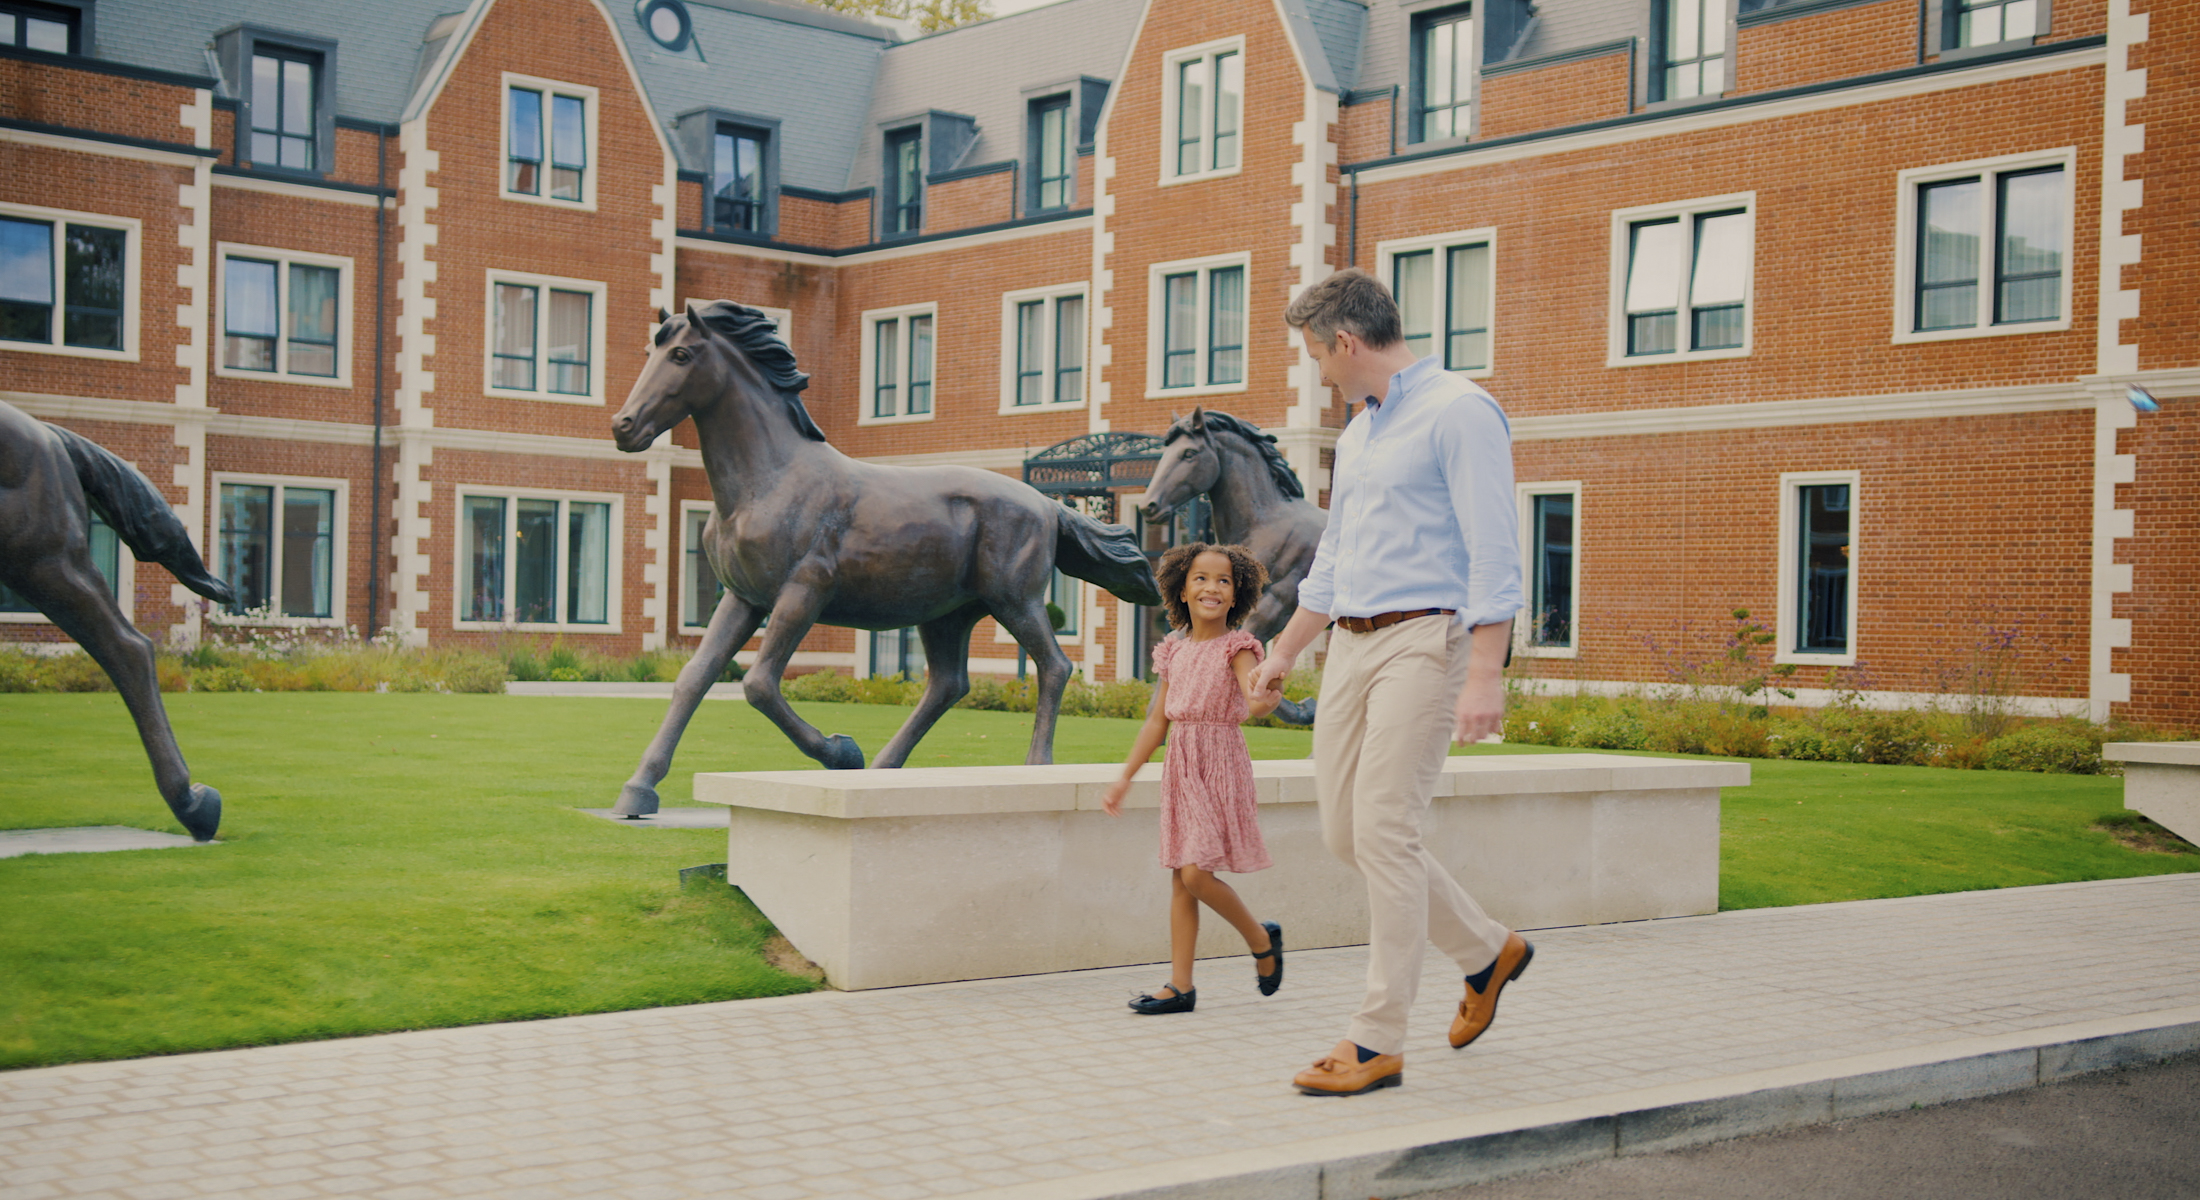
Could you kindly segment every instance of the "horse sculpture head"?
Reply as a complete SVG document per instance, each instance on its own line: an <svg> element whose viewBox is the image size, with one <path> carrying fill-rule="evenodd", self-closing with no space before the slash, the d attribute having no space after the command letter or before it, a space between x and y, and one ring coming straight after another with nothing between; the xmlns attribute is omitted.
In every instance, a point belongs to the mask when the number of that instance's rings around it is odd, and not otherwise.
<svg viewBox="0 0 2200 1200"><path fill-rule="evenodd" d="M1269 434L1225 412L1208 413L1196 407L1190 415L1176 419L1163 437L1164 449L1144 494L1135 503L1148 522L1158 520L1191 498L1213 491L1222 479L1225 458L1215 443L1215 434L1232 435L1246 442L1246 449L1258 455L1275 490L1287 498L1303 498L1303 487Z"/></svg>
<svg viewBox="0 0 2200 1200"><path fill-rule="evenodd" d="M824 435L812 421L798 394L809 384L809 377L797 368L794 354L776 334L777 324L759 310L724 300L697 306L691 302L681 315L657 309L658 326L648 351L649 359L612 424L613 439L622 451L637 452L648 448L658 436L689 416L706 413L730 398L749 407L780 411L803 437L824 442Z"/></svg>

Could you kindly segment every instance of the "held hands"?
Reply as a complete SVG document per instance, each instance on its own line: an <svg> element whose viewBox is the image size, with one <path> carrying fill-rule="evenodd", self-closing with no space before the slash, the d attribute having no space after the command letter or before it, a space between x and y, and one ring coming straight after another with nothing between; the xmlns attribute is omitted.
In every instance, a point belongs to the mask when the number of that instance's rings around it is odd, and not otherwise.
<svg viewBox="0 0 2200 1200"><path fill-rule="evenodd" d="M1282 697L1282 682L1294 663L1279 653L1272 653L1258 664L1252 678L1253 691L1264 697L1273 696L1279 702Z"/></svg>

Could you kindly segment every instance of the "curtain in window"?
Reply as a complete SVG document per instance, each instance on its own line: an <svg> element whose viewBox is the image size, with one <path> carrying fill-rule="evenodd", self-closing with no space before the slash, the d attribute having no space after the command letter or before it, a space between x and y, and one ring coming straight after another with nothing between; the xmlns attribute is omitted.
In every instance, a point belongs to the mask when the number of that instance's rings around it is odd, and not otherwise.
<svg viewBox="0 0 2200 1200"><path fill-rule="evenodd" d="M1751 217L1746 211L1698 216L1690 293L1693 349L1740 348L1746 323L1746 287L1751 254Z"/></svg>
<svg viewBox="0 0 2200 1200"><path fill-rule="evenodd" d="M1447 300L1445 366L1453 370L1483 369L1489 365L1489 247L1485 245L1452 247L1447 252L1449 281Z"/></svg>
<svg viewBox="0 0 2200 1200"><path fill-rule="evenodd" d="M333 615L332 592L334 490L290 487L283 489L283 538L281 560L281 615L289 617L325 618Z"/></svg>
<svg viewBox="0 0 2200 1200"><path fill-rule="evenodd" d="M1044 358L1045 315L1045 301L1019 302L1016 312L1016 333L1017 359L1014 403L1020 406L1041 404L1046 374Z"/></svg>
<svg viewBox="0 0 2200 1200"><path fill-rule="evenodd" d="M899 320L887 319L876 322L874 332L874 417L890 417L899 415L898 381L899 377Z"/></svg>
<svg viewBox="0 0 2200 1200"><path fill-rule="evenodd" d="M1393 259L1392 292L1400 312L1403 340L1417 359L1432 353L1433 340L1431 302L1433 295L1433 253L1428 250L1397 255Z"/></svg>
<svg viewBox="0 0 2200 1200"><path fill-rule="evenodd" d="M1675 217L1659 221L1636 223L1630 228L1630 256L1625 302L1629 325L1628 334L1628 354L1668 353L1676 349L1676 308L1679 293L1682 249L1680 221Z"/></svg>
<svg viewBox="0 0 2200 1200"><path fill-rule="evenodd" d="M1724 90L1723 57L1726 23L1724 6L1711 0L1666 0L1666 61L1663 98L1668 100L1720 94Z"/></svg>
<svg viewBox="0 0 2200 1200"><path fill-rule="evenodd" d="M1244 267L1227 267L1214 269L1209 275L1210 295L1209 361L1208 384L1242 383L1245 376L1245 349L1246 319Z"/></svg>
<svg viewBox="0 0 2200 1200"><path fill-rule="evenodd" d="M1164 312L1163 387L1188 387L1195 385L1197 364L1198 277L1195 272L1168 276L1164 280Z"/></svg>
<svg viewBox="0 0 2200 1200"><path fill-rule="evenodd" d="M608 624L609 503L568 502L567 593L567 620L573 624Z"/></svg>
<svg viewBox="0 0 2200 1200"><path fill-rule="evenodd" d="M495 290L494 340L492 382L495 387L524 391L535 390L535 344L537 289L532 286L497 284Z"/></svg>
<svg viewBox="0 0 2200 1200"><path fill-rule="evenodd" d="M513 88L508 91L508 140L507 190L532 196L540 191L540 170L542 158L542 93L527 89Z"/></svg>
<svg viewBox="0 0 2200 1200"><path fill-rule="evenodd" d="M592 297L585 293L553 290L550 294L548 353L550 391L563 394L586 395L590 392L591 307Z"/></svg>
<svg viewBox="0 0 2200 1200"><path fill-rule="evenodd" d="M1421 140L1465 136L1471 125L1473 19L1464 17L1430 24L1423 32L1422 57Z"/></svg>
<svg viewBox="0 0 2200 1200"><path fill-rule="evenodd" d="M234 614L269 606L274 570L274 490L271 486L226 484L221 486L220 515L220 554L223 580L229 584L237 599L226 610Z"/></svg>
<svg viewBox="0 0 2200 1200"><path fill-rule="evenodd" d="M52 312L54 305L53 225L43 222L0 217L0 339L48 343L52 342Z"/></svg>
<svg viewBox="0 0 2200 1200"><path fill-rule="evenodd" d="M1927 185L1919 189L1920 231L1917 329L1923 330L1969 327L1977 324L1982 183L1976 178Z"/></svg>
<svg viewBox="0 0 2200 1200"><path fill-rule="evenodd" d="M1204 139L1204 119L1208 84L1209 64L1207 59L1200 58L1180 63L1178 71L1178 86L1177 175L1197 174L1202 169L1201 150Z"/></svg>
<svg viewBox="0 0 2200 1200"><path fill-rule="evenodd" d="M1215 91L1213 169L1222 170L1237 167L1239 160L1239 137L1243 90L1242 73L1242 56L1234 52L1215 56Z"/></svg>
<svg viewBox="0 0 2200 1200"><path fill-rule="evenodd" d="M1084 297L1080 296L1067 296L1056 300L1055 321L1055 362L1056 378L1055 401L1067 403L1082 400L1083 357L1085 334Z"/></svg>
<svg viewBox="0 0 2200 1200"><path fill-rule="evenodd" d="M504 585L506 518L506 501L500 497L469 496L464 499L460 533L459 580L462 619L473 621L500 621L504 619Z"/></svg>
<svg viewBox="0 0 2200 1200"><path fill-rule="evenodd" d="M1067 99L1042 105L1038 117L1038 208L1043 210L1065 207L1070 203L1073 161L1067 127L1070 110Z"/></svg>
<svg viewBox="0 0 2200 1200"><path fill-rule="evenodd" d="M251 160L256 163L300 170L315 170L315 64L300 59L255 53L252 60L251 123Z"/></svg>
<svg viewBox="0 0 2200 1200"><path fill-rule="evenodd" d="M274 262L230 257L225 263L223 304L225 325L224 366L234 369L274 372L278 331L277 266Z"/></svg>
<svg viewBox="0 0 2200 1200"><path fill-rule="evenodd" d="M2007 175L2000 179L1996 320L2002 322L2053 320L2059 317L2063 246L2067 243L2063 171L2059 169Z"/></svg>
<svg viewBox="0 0 2200 1200"><path fill-rule="evenodd" d="M289 275L291 290L289 306L291 325L286 370L292 374L332 377L338 374L337 339L339 270L332 267L292 264Z"/></svg>
<svg viewBox="0 0 2200 1200"><path fill-rule="evenodd" d="M929 315L909 317L909 331L910 354L907 410L911 415L932 412L932 392L934 351L933 318Z"/></svg>

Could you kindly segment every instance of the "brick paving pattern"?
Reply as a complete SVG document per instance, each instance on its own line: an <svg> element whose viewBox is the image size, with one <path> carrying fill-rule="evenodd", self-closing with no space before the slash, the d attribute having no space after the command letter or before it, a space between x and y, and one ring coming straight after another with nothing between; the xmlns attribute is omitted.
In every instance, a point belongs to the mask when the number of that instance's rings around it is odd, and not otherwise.
<svg viewBox="0 0 2200 1200"><path fill-rule="evenodd" d="M1279 996L1259 998L1247 958L1201 963L1199 1012L1157 1019L1131 1015L1122 1000L1166 977L1161 966L865 992L799 996L25 1071L0 1076L0 1193L12 1200L91 1196L309 1198L569 1197L914 1198L1041 1185L1050 1180L1388 1130L1430 1121L2186 1007L2200 994L2200 874L1784 909L1540 932L1534 967L1509 991L1492 1032L1463 1053L1442 1044L1457 978L1433 962L1416 1010L1405 1087L1345 1101L1301 1097L1286 1086L1292 1072L1334 1042L1358 997L1365 956L1358 948L1294 953Z"/></svg>

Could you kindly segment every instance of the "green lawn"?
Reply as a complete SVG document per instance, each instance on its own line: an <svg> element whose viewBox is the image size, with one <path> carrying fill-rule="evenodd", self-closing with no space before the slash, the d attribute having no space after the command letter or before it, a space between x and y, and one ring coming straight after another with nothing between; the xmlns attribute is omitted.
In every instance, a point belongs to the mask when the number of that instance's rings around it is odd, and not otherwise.
<svg viewBox="0 0 2200 1200"><path fill-rule="evenodd" d="M228 803L219 846L184 850L13 857L0 869L0 1068L776 994L810 987L762 961L769 926L734 893L679 890L677 869L724 859L722 832L622 828L571 810L609 805L663 712L662 701L449 695L183 693L165 698L197 778L221 788ZM1756 786L1727 794L1722 907L1748 907L2200 869L2200 856L2145 855L2119 847L2089 822L2120 807L2120 779L1755 761ZM115 824L174 830L118 698L94 695L1 695L0 828ZM692 771L813 766L743 704L705 705L662 791L666 804L685 804ZM912 766L1020 762L1028 737L1028 715L955 710L919 748ZM1136 730L1135 721L1066 718L1055 746L1061 761L1118 761ZM876 751L907 711L883 706L804 705L812 718ZM1248 729L1256 757L1300 757L1310 748L1304 731Z"/></svg>

